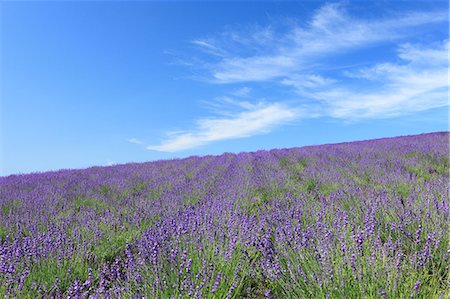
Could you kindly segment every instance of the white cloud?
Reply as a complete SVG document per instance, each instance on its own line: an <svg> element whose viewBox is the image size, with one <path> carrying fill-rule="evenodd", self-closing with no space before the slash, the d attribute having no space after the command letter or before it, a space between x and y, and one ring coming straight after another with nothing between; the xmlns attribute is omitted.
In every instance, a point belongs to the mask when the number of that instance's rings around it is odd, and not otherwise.
<svg viewBox="0 0 450 299"><path fill-rule="evenodd" d="M198 46L204 51L210 54L216 55L221 57L226 56L226 51L217 47L212 43L209 41L205 39L200 39L191 41L191 43Z"/></svg>
<svg viewBox="0 0 450 299"><path fill-rule="evenodd" d="M322 88L331 85L338 81L333 79L324 77L316 74L309 74L305 75L301 74L294 74L280 81L280 83L287 86L290 86L296 89L297 93L302 94L306 94L306 95L310 94L310 90L313 89Z"/></svg>
<svg viewBox="0 0 450 299"><path fill-rule="evenodd" d="M243 87L232 91L230 94L239 97L245 97L249 96L252 90L250 87Z"/></svg>
<svg viewBox="0 0 450 299"><path fill-rule="evenodd" d="M248 108L230 117L220 118L204 118L198 120L196 128L191 132L172 134L169 138L158 145L151 145L146 148L150 150L168 152L174 152L189 149L210 143L216 141L230 139L242 138L270 132L276 126L295 119L298 115L297 111L278 103L267 104L261 103L248 106L248 102L244 107Z"/></svg>
<svg viewBox="0 0 450 299"><path fill-rule="evenodd" d="M208 65L212 79L217 83L236 83L253 82L268 83L283 92L287 90L295 91L299 99L299 104L307 104L315 118L318 115L354 120L364 118L389 117L448 105L448 41L441 44L416 45L403 42L427 30L427 25L447 22L448 17L445 11L415 12L396 14L381 18L362 19L350 15L342 4L326 4L316 11L305 26L293 25L284 32L274 32L273 27L259 29L255 32L229 33L220 36L229 36L228 40L219 39L208 39L217 48L233 49L233 42L248 48L235 53L231 51L217 63ZM370 67L361 68L349 67L343 72L336 71L341 57L352 55L352 51L368 49L381 43L392 45L399 42L396 60L389 62L380 62ZM260 40L253 38L258 35L265 37ZM362 60L366 65L371 61Z"/></svg>
<svg viewBox="0 0 450 299"><path fill-rule="evenodd" d="M354 78L374 83L375 88L362 88L357 84L342 84L337 87L332 85L322 86L309 92L309 96L317 100L322 106L325 114L336 118L353 119L380 117L388 117L440 107L448 106L448 89L449 85L448 66L448 41L438 45L433 45L429 47L420 47L409 45L401 46L399 52L399 58L403 60L396 64L390 63L384 63L348 74ZM304 88L298 91L303 95Z"/></svg>
<svg viewBox="0 0 450 299"><path fill-rule="evenodd" d="M278 78L290 76L294 73L314 69L323 64L324 59L337 54L371 46L377 43L397 40L417 33L417 28L423 25L447 21L449 16L444 12L420 12L392 16L388 18L368 20L356 18L348 14L342 5L336 4L327 4L318 9L306 26L292 26L287 32L275 34L271 28L264 28L251 33L246 33L247 37L235 32L220 35L228 38L224 40L219 38L215 40L211 38L206 42L193 41L198 44L202 44L204 49L227 54L217 63L207 65L215 83L230 83L272 80ZM236 45L246 47L247 51L239 51L245 54L235 52ZM249 51L253 51L254 55L248 55Z"/></svg>
<svg viewBox="0 0 450 299"><path fill-rule="evenodd" d="M285 75L296 69L298 64L294 57L292 57L285 55L279 55L275 56L260 56L244 58L228 58L223 60L218 66L217 70L214 70L213 76L217 83L222 83L246 82L248 81L263 81Z"/></svg>
<svg viewBox="0 0 450 299"><path fill-rule="evenodd" d="M242 100L238 100L232 97L226 96L221 96L216 98L212 101L203 101L202 104L214 115L222 117L233 117L237 114L243 111L248 110L254 110L256 105L250 102Z"/></svg>
<svg viewBox="0 0 450 299"><path fill-rule="evenodd" d="M138 144L138 145L143 143L142 141L135 138L130 138L132 139L128 139L127 141L134 144Z"/></svg>
<svg viewBox="0 0 450 299"><path fill-rule="evenodd" d="M392 14L388 17L365 19L352 16L340 4L326 4L316 11L308 23L303 21L303 26L291 24L287 30L278 32L271 26L238 32L226 32L215 38L198 39L191 42L213 57L211 62L201 64L209 73L209 83L230 84L256 82L252 87L257 88L266 83L273 101L278 91L284 97L289 93L297 98L296 103L288 106L277 103L262 103L254 104L250 101L241 101L250 97L254 90L248 87L242 87L231 91L228 96L219 97L206 105L214 112L215 118L198 118L194 130L169 133L163 143L147 146L149 150L172 152L189 149L221 140L241 138L269 132L275 127L300 117L305 118L329 117L352 121L365 118L386 118L448 105L448 49L448 41L438 44L419 45L405 42L427 32L427 25L447 24L448 18L446 11L423 12L411 12L404 14ZM371 60L355 55L355 62L352 56L354 52L382 45L389 49L397 47L397 57L386 57L386 61L373 62L380 57L368 51L366 57L371 56ZM339 61L345 56L353 65ZM345 72L339 69L345 65Z"/></svg>

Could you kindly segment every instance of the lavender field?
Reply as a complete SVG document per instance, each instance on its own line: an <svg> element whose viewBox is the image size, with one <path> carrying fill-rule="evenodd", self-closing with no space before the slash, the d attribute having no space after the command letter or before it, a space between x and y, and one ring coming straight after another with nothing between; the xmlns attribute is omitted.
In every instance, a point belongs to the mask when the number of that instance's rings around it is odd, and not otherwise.
<svg viewBox="0 0 450 299"><path fill-rule="evenodd" d="M390 298L448 298L450 294L449 199L449 133L433 133L421 135L348 143L215 156L191 157L186 159L12 176L0 177L0 296L8 298Z"/></svg>

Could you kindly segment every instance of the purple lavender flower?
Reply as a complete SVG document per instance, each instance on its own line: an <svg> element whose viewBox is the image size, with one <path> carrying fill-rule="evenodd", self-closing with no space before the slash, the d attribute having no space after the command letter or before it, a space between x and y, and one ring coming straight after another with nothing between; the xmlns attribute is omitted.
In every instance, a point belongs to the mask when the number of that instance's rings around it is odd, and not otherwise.
<svg viewBox="0 0 450 299"><path fill-rule="evenodd" d="M214 283L210 292L212 294L216 293L217 289L218 288L221 281L221 272L218 272L216 278L215 282Z"/></svg>
<svg viewBox="0 0 450 299"><path fill-rule="evenodd" d="M81 170L64 170L56 172L0 177L0 293L12 298L28 297L57 298L142 298L190 298L260 296L307 298L317 296L367 296L368 291L383 298L393 298L401 292L414 297L419 293L425 297L430 296L429 290L445 290L448 250L447 244L450 182L448 171L449 133L438 133L414 136L311 147L200 157ZM40 270L49 272L48 278L36 278ZM421 277L412 288L410 277ZM432 275L437 279L424 280L422 275Z"/></svg>
<svg viewBox="0 0 450 299"><path fill-rule="evenodd" d="M419 280L421 279L417 280L413 288L417 294L418 292L419 294L421 284L421 280Z"/></svg>

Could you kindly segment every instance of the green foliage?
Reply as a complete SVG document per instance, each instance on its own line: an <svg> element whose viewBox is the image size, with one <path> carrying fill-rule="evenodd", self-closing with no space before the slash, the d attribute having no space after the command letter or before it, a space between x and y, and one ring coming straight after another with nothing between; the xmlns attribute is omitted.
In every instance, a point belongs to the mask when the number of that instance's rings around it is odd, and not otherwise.
<svg viewBox="0 0 450 299"><path fill-rule="evenodd" d="M17 282L10 283L15 293L11 294L5 282L12 279L0 272L0 298L52 298L57 278L63 298L68 296L67 289L77 280L86 281L90 267L94 271L93 289L98 288L100 268L112 266L123 276L111 280L108 285L126 290L116 297L125 298L243 298L254 299L265 298L268 290L273 298L445 298L449 295L449 267L448 246L450 239L448 216L445 208L448 201L446 179L449 169L448 158L419 152L386 152L367 147L357 149L350 147L347 152L335 149L330 153L312 152L308 159L294 155L280 158L278 163L272 159L246 160L234 168L227 164L209 167L209 162L195 165L195 161L178 169L161 164L162 172L169 171L174 174L150 179L137 173L119 184L93 184L94 190L83 190L85 182L73 188L63 200L51 198L35 213L28 213L27 202L19 200L1 201L0 241L4 242L7 235L18 236L18 245L25 249L30 236L40 238L37 247L49 245L44 257L39 250L32 258L22 252L16 264L14 253L8 256L15 266L13 279L17 280L26 268L30 270L21 291ZM59 233L66 251L55 250L51 233ZM201 293L193 297L186 293L191 287ZM206 177L205 182L191 183L197 176ZM134 259L127 259L127 242ZM219 272L222 276L216 290L214 286ZM27 223L17 217L25 211ZM140 239L150 227L154 228L144 239ZM222 174L237 171L236 177ZM149 252L141 252L142 246L148 246ZM213 198L213 204L207 203L205 198ZM428 256L419 263L420 254ZM420 281L420 288L413 288Z"/></svg>
<svg viewBox="0 0 450 299"><path fill-rule="evenodd" d="M0 225L0 243L4 241L6 239L6 235L7 236L9 231L7 227L2 225Z"/></svg>
<svg viewBox="0 0 450 299"><path fill-rule="evenodd" d="M308 162L306 158L302 158L297 160L286 158L288 157L284 157L280 158L279 163L282 168L287 170L290 175L290 179L295 182L301 181L302 177L302 173L304 169L308 166Z"/></svg>
<svg viewBox="0 0 450 299"><path fill-rule="evenodd" d="M332 193L336 191L338 188L336 183L328 184L330 183L320 183L319 185L319 189L320 193L326 196L328 196Z"/></svg>
<svg viewBox="0 0 450 299"><path fill-rule="evenodd" d="M291 248L281 249L280 264L283 270L282 274L271 287L278 298L379 298L383 289L385 298L443 298L445 291L439 288L443 285L443 279L449 276L440 277L428 266L421 270L414 269L410 263L400 264L401 272L391 268L394 263L392 257L382 256L380 251L376 259L371 259L369 255L371 243L366 241L363 245L365 251L353 253L349 252L343 253L338 245L332 248L330 253L332 262L329 269L335 275L331 276L323 270L324 268L313 249L292 250ZM417 281L421 281L423 285L417 293L413 288ZM352 254L356 254L355 260L356 272L350 261ZM293 273L292 269L299 269Z"/></svg>
<svg viewBox="0 0 450 299"><path fill-rule="evenodd" d="M315 179L311 178L308 178L304 180L303 184L305 187L307 192L311 193L312 192L316 189L317 185L317 183Z"/></svg>
<svg viewBox="0 0 450 299"><path fill-rule="evenodd" d="M291 163L289 158L287 157L283 157L279 159L280 166L285 169L290 167Z"/></svg>
<svg viewBox="0 0 450 299"><path fill-rule="evenodd" d="M8 216L12 213L16 212L20 209L21 205L21 200L19 199L15 199L13 200L9 200L2 204L1 209L1 213L3 217L7 217Z"/></svg>
<svg viewBox="0 0 450 299"><path fill-rule="evenodd" d="M107 185L103 185L98 189L98 193L101 195L107 196L111 194L111 188Z"/></svg>
<svg viewBox="0 0 450 299"><path fill-rule="evenodd" d="M425 182L429 181L431 176L429 172L424 169L421 165L407 165L406 168L409 173L411 178L413 177L417 177L419 181L424 182Z"/></svg>
<svg viewBox="0 0 450 299"><path fill-rule="evenodd" d="M402 199L407 199L411 192L411 185L408 183L404 182L400 182L394 185L394 193Z"/></svg>
<svg viewBox="0 0 450 299"><path fill-rule="evenodd" d="M192 181L195 175L195 171L193 170L189 171L185 173L185 178L188 183L189 181L190 183L191 179Z"/></svg>
<svg viewBox="0 0 450 299"><path fill-rule="evenodd" d="M271 203L276 199L283 195L285 191L283 188L276 186L269 186L265 187L260 187L255 189L251 194L253 194L249 198L241 199L239 201L239 206L246 214L250 216L254 216L258 217L260 213L263 213L271 209Z"/></svg>
<svg viewBox="0 0 450 299"><path fill-rule="evenodd" d="M86 259L79 255L75 255L69 259L65 258L58 261L55 257L48 257L32 264L30 268L30 272L24 282L24 286L21 294L21 298L37 298L39 292L48 293L54 290L55 280L58 279L61 292L64 293L75 280L85 281L87 279L90 266ZM42 290L37 289L38 285Z"/></svg>
<svg viewBox="0 0 450 299"><path fill-rule="evenodd" d="M429 172L431 174L437 173L436 174L448 177L449 175L450 177L450 157L448 156L446 157L434 157L430 163L430 167Z"/></svg>
<svg viewBox="0 0 450 299"><path fill-rule="evenodd" d="M131 196L138 196L145 193L147 191L148 185L149 184L144 181L138 181L140 182L136 182L134 186L133 186L129 192Z"/></svg>
<svg viewBox="0 0 450 299"><path fill-rule="evenodd" d="M184 202L187 207L190 207L195 205L199 203L200 199L200 196L195 194L190 194L192 195L186 196L184 198Z"/></svg>
<svg viewBox="0 0 450 299"><path fill-rule="evenodd" d="M199 251L190 244L180 244L180 253L175 264L171 263L168 259L161 260L160 270L158 274L158 279L164 281L168 288L155 288L151 281L154 281L156 273L151 269L144 270L143 275L144 286L142 287L147 298L184 298L189 299L183 287L183 281L188 281L194 284L194 286L199 286L205 278L208 278L201 292L203 298L233 298L244 298L248 288L254 282L250 271L259 257L259 253L238 243L235 246L228 259L224 257L224 251L227 244L221 244L214 242ZM188 271L185 264L181 259L182 251L186 251L186 261L191 260L191 265ZM213 293L213 288L219 271L221 274L221 278L216 290ZM229 291L232 285L234 285L234 291L229 295ZM237 275L236 269L240 269Z"/></svg>
<svg viewBox="0 0 450 299"><path fill-rule="evenodd" d="M352 178L358 185L366 187L369 187L373 185L373 180L372 176L368 171L364 171L362 175L353 175Z"/></svg>
<svg viewBox="0 0 450 299"><path fill-rule="evenodd" d="M101 212L106 210L110 207L109 206L105 201L99 199L93 198L80 197L76 197L74 201L74 206L76 210L78 210L82 208L89 208L97 212Z"/></svg>
<svg viewBox="0 0 450 299"><path fill-rule="evenodd" d="M92 252L97 261L101 264L105 262L112 262L122 253L125 248L127 243L130 243L141 235L141 233L148 229L149 225L150 225L149 221L144 221L140 227L128 227L108 226L104 224L99 225L102 232L102 237L95 243L91 245L90 252Z"/></svg>

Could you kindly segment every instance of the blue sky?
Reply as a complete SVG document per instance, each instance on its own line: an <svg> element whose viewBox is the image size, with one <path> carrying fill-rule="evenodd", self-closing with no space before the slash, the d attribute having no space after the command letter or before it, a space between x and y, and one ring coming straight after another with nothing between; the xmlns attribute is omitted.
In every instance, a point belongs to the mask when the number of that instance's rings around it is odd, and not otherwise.
<svg viewBox="0 0 450 299"><path fill-rule="evenodd" d="M349 1L335 2L301 1L230 2L80 1L74 2L4 1L0 3L1 35L1 175L165 159L196 155L215 154L338 142L448 130L448 1Z"/></svg>

